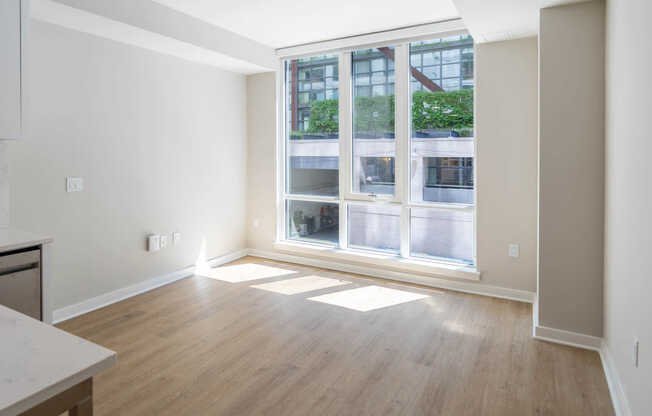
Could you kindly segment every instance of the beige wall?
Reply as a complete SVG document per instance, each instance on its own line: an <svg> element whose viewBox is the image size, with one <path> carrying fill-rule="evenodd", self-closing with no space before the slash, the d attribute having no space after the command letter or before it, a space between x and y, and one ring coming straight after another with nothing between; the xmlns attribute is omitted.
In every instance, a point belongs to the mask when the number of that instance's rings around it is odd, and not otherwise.
<svg viewBox="0 0 652 416"><path fill-rule="evenodd" d="M11 225L54 237L52 281L53 308L59 308L151 278L173 272L195 263L204 238L208 258L245 248L246 174L246 77L35 21L31 26L27 90L27 137L22 141L9 143ZM182 232L181 244L153 253L145 252L145 236L150 233L169 233ZM65 176L84 177L85 189L82 193L65 193Z"/></svg>
<svg viewBox="0 0 652 416"><path fill-rule="evenodd" d="M537 124L537 44L535 38L478 46L476 62L478 154L478 265L483 274L481 284L531 291L536 290L536 232ZM274 251L276 211L275 166L276 117L275 106L275 74L261 74L247 77L247 89L249 146L248 173L248 246L259 250ZM522 256L515 260L508 256L508 243L520 243Z"/></svg>
<svg viewBox="0 0 652 416"><path fill-rule="evenodd" d="M652 151L649 123L652 100L649 79L652 72L652 50L646 42L652 35L649 19L652 14L652 3L648 0L609 0L607 4L607 58L606 201L604 305L604 340L616 367L633 415L649 414L652 388L652 333L652 303L650 299L652 292L652 236L652 199L651 195L652 173L649 162ZM635 368L632 360L634 338L640 340L639 367Z"/></svg>
<svg viewBox="0 0 652 416"><path fill-rule="evenodd" d="M538 110L537 77L538 70L537 38L524 39L492 43L478 44L476 48L476 89L477 163L477 252L479 269L484 273L483 280L494 285L536 291L537 225L537 127ZM509 243L518 243L520 247L520 259L508 258L508 247Z"/></svg>
<svg viewBox="0 0 652 416"><path fill-rule="evenodd" d="M603 223L604 219L604 2L597 1L543 9L540 15L540 152L539 240L539 325L595 336L602 336Z"/></svg>

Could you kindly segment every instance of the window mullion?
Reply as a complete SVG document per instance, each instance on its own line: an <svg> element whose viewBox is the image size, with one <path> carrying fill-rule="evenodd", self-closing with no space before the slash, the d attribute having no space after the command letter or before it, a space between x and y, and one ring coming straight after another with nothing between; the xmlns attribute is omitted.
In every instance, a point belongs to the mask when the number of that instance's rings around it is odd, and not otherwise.
<svg viewBox="0 0 652 416"><path fill-rule="evenodd" d="M286 240L286 202L284 197L286 189L286 171L287 167L286 142L286 103L287 99L286 92L286 61L280 60L276 78L276 93L278 98L277 107L277 151L276 155L277 165L276 179L277 193L276 201L277 211L277 224L276 237L277 241Z"/></svg>
<svg viewBox="0 0 652 416"><path fill-rule="evenodd" d="M339 113L339 184L340 203L339 210L339 246L345 249L348 245L348 236L347 238L348 224L347 206L344 200L346 195L351 194L352 179L351 175L352 133L352 113L351 90L351 53L342 51L339 55L338 107Z"/></svg>
<svg viewBox="0 0 652 416"><path fill-rule="evenodd" d="M400 224L400 252L402 257L408 257L410 252L409 223L409 209L407 205L410 196L409 175L410 161L409 140L410 100L409 96L410 90L409 85L409 50L408 45L402 44L396 47L395 60L395 110L396 156L396 176L395 191L396 200L402 204Z"/></svg>

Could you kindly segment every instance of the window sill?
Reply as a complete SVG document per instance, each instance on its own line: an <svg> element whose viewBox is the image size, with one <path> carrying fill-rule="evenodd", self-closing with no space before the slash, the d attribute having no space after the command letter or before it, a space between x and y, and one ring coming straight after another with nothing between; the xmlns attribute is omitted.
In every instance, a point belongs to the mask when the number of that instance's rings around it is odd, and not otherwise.
<svg viewBox="0 0 652 416"><path fill-rule="evenodd" d="M279 241L273 244L276 250L297 254L355 262L375 267L389 268L396 271L413 273L430 277L443 277L479 281L482 274L473 266L431 260L407 259L390 254L352 250L347 250L307 243L284 241Z"/></svg>

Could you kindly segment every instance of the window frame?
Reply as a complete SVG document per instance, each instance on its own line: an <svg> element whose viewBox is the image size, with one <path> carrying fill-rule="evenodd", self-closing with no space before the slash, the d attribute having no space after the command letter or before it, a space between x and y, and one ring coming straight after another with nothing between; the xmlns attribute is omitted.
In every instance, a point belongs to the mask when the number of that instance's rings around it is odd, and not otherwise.
<svg viewBox="0 0 652 416"><path fill-rule="evenodd" d="M344 259L357 259L365 263L384 264L385 259L397 263L399 269L410 270L415 265L417 271L424 273L430 269L433 274L478 280L476 248L477 244L477 176L478 154L477 137L474 137L473 188L473 204L412 201L410 192L411 110L410 42L460 35L469 35L467 30L458 28L454 30L434 31L417 35L393 39L385 35L382 41L363 43L369 35L360 36L361 43L357 44L347 37L344 48L336 41L322 42L322 49L312 44L305 47L289 48L289 52L277 51L279 58L279 67L276 79L277 113L277 144L276 148L277 176L277 230L275 247L288 251L300 253L312 252ZM287 189L287 159L285 62L293 59L326 54L338 54L339 71L339 109L339 195L333 197L288 194ZM353 96L352 51L376 47L393 46L395 50L394 77L395 113L395 195L376 195L353 192L353 139L352 100ZM437 210L455 210L472 211L473 217L472 264L457 261L452 259L412 257L410 247L410 221L412 208L425 208ZM401 207L400 230L401 235L399 255L387 254L350 247L348 243L348 218L349 204L389 204ZM286 203L289 199L330 203L339 204L339 246L287 239ZM457 272L442 274L441 270ZM474 62L474 81L476 67Z"/></svg>

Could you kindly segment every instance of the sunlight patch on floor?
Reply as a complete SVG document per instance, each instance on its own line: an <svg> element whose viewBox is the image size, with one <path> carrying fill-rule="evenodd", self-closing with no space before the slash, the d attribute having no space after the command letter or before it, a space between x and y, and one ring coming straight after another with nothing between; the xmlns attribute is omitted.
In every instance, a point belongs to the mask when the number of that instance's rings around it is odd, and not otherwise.
<svg viewBox="0 0 652 416"><path fill-rule="evenodd" d="M303 277L289 279L251 286L253 288L265 290L281 294L291 295L318 290L333 287L350 284L350 282L341 280L312 275Z"/></svg>
<svg viewBox="0 0 652 416"><path fill-rule="evenodd" d="M279 268L253 263L245 263L213 268L198 270L195 275L232 283L236 283L269 278L284 276L297 273L296 271Z"/></svg>
<svg viewBox="0 0 652 416"><path fill-rule="evenodd" d="M421 299L428 298L428 295L387 288L379 286L368 286L364 287L336 292L310 298L308 300L325 303L364 312L396 305Z"/></svg>

